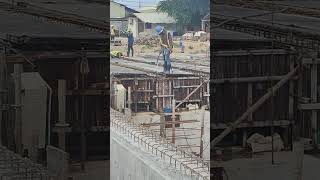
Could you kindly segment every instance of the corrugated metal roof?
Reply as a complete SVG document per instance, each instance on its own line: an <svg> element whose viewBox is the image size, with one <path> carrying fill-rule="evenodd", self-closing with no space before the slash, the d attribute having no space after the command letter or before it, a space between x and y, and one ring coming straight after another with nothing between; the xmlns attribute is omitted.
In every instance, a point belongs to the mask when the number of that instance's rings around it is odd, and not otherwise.
<svg viewBox="0 0 320 180"><path fill-rule="evenodd" d="M151 23L176 23L175 19L167 14L167 13L154 12L152 13L134 13L135 16L139 19L144 22Z"/></svg>

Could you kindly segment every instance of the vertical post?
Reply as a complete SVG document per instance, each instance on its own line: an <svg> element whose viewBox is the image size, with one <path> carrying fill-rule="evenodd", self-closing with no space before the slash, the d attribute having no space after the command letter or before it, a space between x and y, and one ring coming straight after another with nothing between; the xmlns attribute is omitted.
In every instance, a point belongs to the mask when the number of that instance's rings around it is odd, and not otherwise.
<svg viewBox="0 0 320 180"><path fill-rule="evenodd" d="M175 118L176 120L175 115L175 108L176 102L175 104L175 99L172 99L172 143L175 144Z"/></svg>
<svg viewBox="0 0 320 180"><path fill-rule="evenodd" d="M112 105L114 109L117 109L117 92L116 94L117 90L117 82L114 82L113 85L113 90L112 88L113 92L113 99L112 97L113 101L113 104Z"/></svg>
<svg viewBox="0 0 320 180"><path fill-rule="evenodd" d="M1 53L0 62L0 147L2 144L2 128L3 114L3 110L4 104L3 99L5 91L5 72L6 74L5 69L5 58L4 53Z"/></svg>
<svg viewBox="0 0 320 180"><path fill-rule="evenodd" d="M137 105L138 101L137 103L138 99L138 91L137 93L138 80L135 79L134 92L135 98L134 99L135 103L134 101L135 105L135 112L136 114L138 110L137 107L138 109Z"/></svg>
<svg viewBox="0 0 320 180"><path fill-rule="evenodd" d="M247 101L247 107L249 108L252 104L252 100L253 100L252 96L252 92L253 88L252 87L252 83L248 83ZM245 147L246 147L247 135L247 129L243 129L243 133L242 146ZM250 113L248 116L248 122L252 122L253 120L253 113Z"/></svg>
<svg viewBox="0 0 320 180"><path fill-rule="evenodd" d="M303 137L305 132L304 124L305 124L303 116L304 116L304 112L301 110L299 110L298 113L299 114L296 118L296 119L299 118L298 120L299 120L297 124L294 129L293 133L296 141L297 137ZM303 75L300 70L298 76L298 88L297 92L298 96L298 102L299 102L302 96L303 84Z"/></svg>
<svg viewBox="0 0 320 180"><path fill-rule="evenodd" d="M205 112L205 106L202 106L201 109L201 116L202 114L201 121L201 130L200 134L201 132L200 137L200 153L199 153L201 158L203 157L203 153L204 149L203 150L204 146L203 148L203 142L204 128Z"/></svg>
<svg viewBox="0 0 320 180"><path fill-rule="evenodd" d="M85 95L82 95L81 98L82 99L81 102L82 107L81 108L81 170L84 171L85 171L86 152L86 146L85 123ZM82 74L82 90L85 90L85 76L86 75Z"/></svg>
<svg viewBox="0 0 320 180"><path fill-rule="evenodd" d="M208 81L207 84L207 96L208 94L207 99L207 104L210 109L210 81Z"/></svg>
<svg viewBox="0 0 320 180"><path fill-rule="evenodd" d="M245 148L246 146L248 133L247 135L247 129L243 129L243 134L242 147Z"/></svg>
<svg viewBox="0 0 320 180"><path fill-rule="evenodd" d="M298 142L297 140L293 145L293 150L295 154L296 160L295 168L296 180L302 180L303 164L304 148L304 144L302 140L301 142L300 138Z"/></svg>
<svg viewBox="0 0 320 180"><path fill-rule="evenodd" d="M290 80L289 85L289 96L288 111L289 121L293 123L294 121L294 95L293 97L294 93L294 81L292 80ZM284 133L284 143L286 147L289 145L289 138L288 127L286 127ZM294 68L294 63L291 59L290 66L290 70L291 72Z"/></svg>
<svg viewBox="0 0 320 180"><path fill-rule="evenodd" d="M129 85L128 90L128 108L131 112L132 101L131 94L131 88Z"/></svg>
<svg viewBox="0 0 320 180"><path fill-rule="evenodd" d="M311 69L311 99L312 103L317 103L317 64L315 62L316 59L314 57L313 59L314 64L313 62ZM312 110L311 119L312 128L313 138L313 144L315 149L318 149L317 144L318 144L317 131L317 110Z"/></svg>
<svg viewBox="0 0 320 180"><path fill-rule="evenodd" d="M165 119L163 111L161 111L160 114L160 135L164 140L166 138L165 133Z"/></svg>
<svg viewBox="0 0 320 180"><path fill-rule="evenodd" d="M15 92L15 102L16 108L15 113L16 117L15 122L15 126L16 144L16 149L19 154L23 153L22 152L22 123L21 104L21 81L22 65L20 64L14 64L14 68Z"/></svg>
<svg viewBox="0 0 320 180"><path fill-rule="evenodd" d="M248 83L248 87L247 102L247 107L249 108L252 104L252 83ZM248 116L248 121L251 122L252 122L253 118L253 114L251 112Z"/></svg>
<svg viewBox="0 0 320 180"><path fill-rule="evenodd" d="M66 115L66 80L58 80L58 99L59 107L58 105L59 111L59 118L58 123L62 125L63 125L67 122L65 121ZM65 133L62 129L58 134L59 142L59 148L65 151Z"/></svg>

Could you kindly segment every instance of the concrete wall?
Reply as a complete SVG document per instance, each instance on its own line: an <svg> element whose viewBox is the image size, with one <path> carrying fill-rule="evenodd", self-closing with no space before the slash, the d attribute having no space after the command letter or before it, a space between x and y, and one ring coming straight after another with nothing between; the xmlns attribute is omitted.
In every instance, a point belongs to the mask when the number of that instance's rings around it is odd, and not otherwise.
<svg viewBox="0 0 320 180"><path fill-rule="evenodd" d="M68 170L69 166L68 168L69 154L64 151L58 148L51 146L47 146L47 167L49 171L50 172L58 176L58 179L56 180L64 180L66 177Z"/></svg>
<svg viewBox="0 0 320 180"><path fill-rule="evenodd" d="M111 129L111 143L110 141L111 157L110 164L111 180L191 180L191 178L183 175L179 172L175 172L173 167L168 167L167 163L163 162L159 157L154 156L150 153L144 151L138 147L131 141L126 137Z"/></svg>

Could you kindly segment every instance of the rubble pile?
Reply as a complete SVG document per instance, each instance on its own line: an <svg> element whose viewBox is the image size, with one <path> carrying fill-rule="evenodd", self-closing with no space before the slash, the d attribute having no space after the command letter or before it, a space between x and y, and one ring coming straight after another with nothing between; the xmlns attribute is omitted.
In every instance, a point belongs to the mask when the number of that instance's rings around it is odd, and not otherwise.
<svg viewBox="0 0 320 180"><path fill-rule="evenodd" d="M156 35L148 34L140 33L135 42L135 44L139 45L143 45L155 47L159 45L159 37Z"/></svg>

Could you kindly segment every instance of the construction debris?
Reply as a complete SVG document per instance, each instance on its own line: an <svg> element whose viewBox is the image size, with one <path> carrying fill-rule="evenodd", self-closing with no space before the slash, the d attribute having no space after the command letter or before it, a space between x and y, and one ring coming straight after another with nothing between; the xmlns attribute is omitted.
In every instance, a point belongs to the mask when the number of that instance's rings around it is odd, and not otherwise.
<svg viewBox="0 0 320 180"><path fill-rule="evenodd" d="M259 152L271 151L272 149L272 147L274 151L279 151L283 149L284 148L284 144L279 134L275 133L273 136L273 142L272 141L272 137L270 136L264 137L263 135L256 133L255 132L247 141L248 145L249 145L254 153ZM272 146L272 142L273 143L273 147Z"/></svg>
<svg viewBox="0 0 320 180"><path fill-rule="evenodd" d="M135 44L139 45L143 45L148 46L155 47L159 46L159 37L157 35L153 35L148 33L139 33L139 35L136 40L135 43Z"/></svg>

